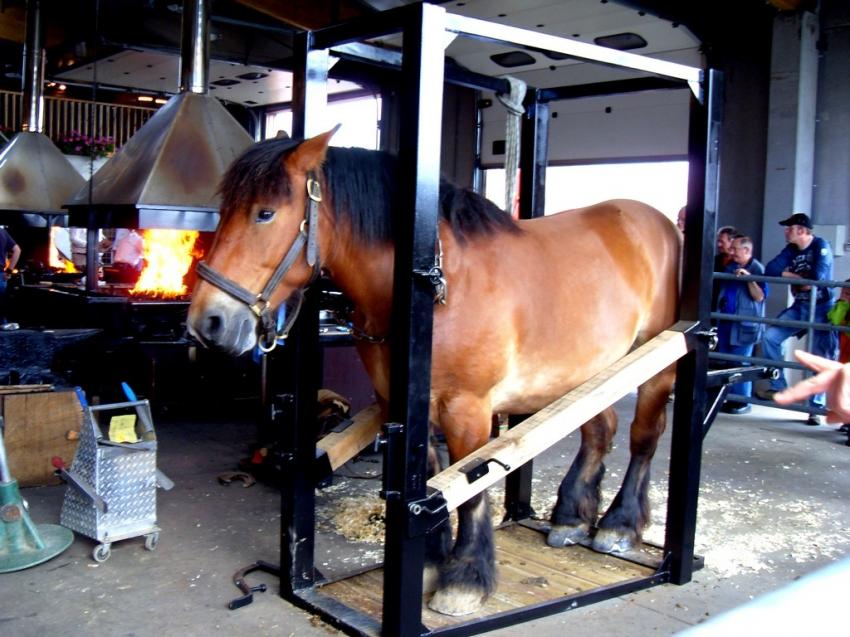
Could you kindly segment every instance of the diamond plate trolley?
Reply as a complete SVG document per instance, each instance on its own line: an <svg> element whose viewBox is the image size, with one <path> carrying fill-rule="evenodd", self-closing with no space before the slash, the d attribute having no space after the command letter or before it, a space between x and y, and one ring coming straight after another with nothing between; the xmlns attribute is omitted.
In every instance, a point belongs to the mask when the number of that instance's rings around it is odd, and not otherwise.
<svg viewBox="0 0 850 637"><path fill-rule="evenodd" d="M141 536L145 536L145 549L153 551L158 543L160 529L157 524L156 511L156 487L170 489L174 484L156 468L157 443L148 400L138 400L126 383L122 383L128 402L89 406L80 388L77 393L84 412L84 419L77 450L70 468L66 468L60 458L54 458L54 464L68 484L60 516L60 524L99 542L91 554L96 562L105 562L110 556L113 542ZM98 415L133 411L135 417L131 426L138 435L136 442L113 441L103 435L104 419Z"/></svg>
<svg viewBox="0 0 850 637"><path fill-rule="evenodd" d="M710 380L706 365L710 338L709 303L718 191L722 74L452 14L429 3L401 7L321 30L298 34L295 45L294 137L305 137L319 133L319 114L325 109L331 56L377 66L384 72L397 72L401 119L398 155L402 212L396 219L389 423L383 425L384 474L382 495L386 501L386 535L382 576L369 576L376 591L369 602L362 573L338 582L327 582L316 569L314 559L316 462L315 401L321 376L317 302L311 293L282 353L291 377L275 423L281 440L282 500L280 569L261 561L238 572L233 579L246 595L230 604L232 609L246 604L265 586L249 587L243 577L253 569L279 573L282 597L352 635L469 635L519 623L665 583L686 584L702 561L693 555L702 440L727 392L728 372ZM428 480L426 468L434 290L414 274L432 266L437 224L441 115L444 82L504 93L509 92L508 82L445 65L444 46L458 36L636 70L641 77L579 86L527 90L522 136L521 216L542 216L550 101L645 90L690 89L689 177L680 321L603 373L479 449L472 468L468 459ZM471 618L445 617L422 608L422 579L426 534L461 503L506 475L506 507L514 544L528 544L538 532L530 516L532 458L661 369L678 360L673 424L665 546L644 548L639 555L593 557L630 565L624 578L488 611L487 607ZM363 40L400 33L404 39L400 52L374 47ZM761 373L757 368L738 370L736 379ZM541 538L534 546L538 552L548 549Z"/></svg>

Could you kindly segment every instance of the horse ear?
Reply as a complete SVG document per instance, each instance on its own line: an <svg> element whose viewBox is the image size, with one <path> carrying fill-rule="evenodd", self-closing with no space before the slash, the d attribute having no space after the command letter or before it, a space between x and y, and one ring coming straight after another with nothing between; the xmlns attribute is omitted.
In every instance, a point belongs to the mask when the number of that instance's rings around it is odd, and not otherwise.
<svg viewBox="0 0 850 637"><path fill-rule="evenodd" d="M288 158L287 163L295 169L301 172L305 172L316 169L323 163L330 140L334 133L340 128L341 124L337 124L335 127L314 137L308 139L298 145Z"/></svg>

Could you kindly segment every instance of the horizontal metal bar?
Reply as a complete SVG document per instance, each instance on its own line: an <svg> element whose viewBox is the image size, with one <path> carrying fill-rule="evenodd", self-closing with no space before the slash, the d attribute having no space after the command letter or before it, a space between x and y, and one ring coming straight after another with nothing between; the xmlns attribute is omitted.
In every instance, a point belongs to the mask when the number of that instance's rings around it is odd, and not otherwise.
<svg viewBox="0 0 850 637"><path fill-rule="evenodd" d="M809 368L797 362L785 360L776 360L760 357L747 357L717 352L709 352L709 358L713 360L748 363L757 365L795 369L803 371L811 371Z"/></svg>
<svg viewBox="0 0 850 637"><path fill-rule="evenodd" d="M368 44L355 42L334 47L330 49L331 54L337 57L355 62L372 64L401 71L402 56L400 52ZM451 84L476 89L484 89L499 93L509 94L510 90L510 83L504 79L480 74L447 62L444 71L445 81Z"/></svg>
<svg viewBox="0 0 850 637"><path fill-rule="evenodd" d="M825 323L812 323L804 321L732 314L716 312L712 312L710 316L713 319L735 322L740 322L742 321L804 329L812 329L820 331L829 331L850 332L850 327L846 326L841 326Z"/></svg>
<svg viewBox="0 0 850 637"><path fill-rule="evenodd" d="M613 81L539 89L538 94L538 101L543 102L620 94L654 90L669 90L685 88L681 82L657 77L640 77Z"/></svg>
<svg viewBox="0 0 850 637"><path fill-rule="evenodd" d="M454 14L446 13L446 30L463 36L506 45L518 45L531 50L555 52L588 61L643 71L659 76L679 79L692 84L700 84L703 74L702 69L634 54L570 39Z"/></svg>
<svg viewBox="0 0 850 637"><path fill-rule="evenodd" d="M733 280L747 282L751 281L773 283L787 285L798 286L802 285L818 287L846 287L850 288L850 282L845 281L825 280L816 280L801 278L779 277L759 275L745 275L739 276L731 273L723 272L715 272L712 277L716 280Z"/></svg>
<svg viewBox="0 0 850 637"><path fill-rule="evenodd" d="M510 626L562 612L580 608L666 583L670 581L668 572L665 571L641 578L637 578L614 584L605 585L549 601L522 607L475 619L459 624L435 629L429 632L430 636L458 637L462 635L473 635Z"/></svg>

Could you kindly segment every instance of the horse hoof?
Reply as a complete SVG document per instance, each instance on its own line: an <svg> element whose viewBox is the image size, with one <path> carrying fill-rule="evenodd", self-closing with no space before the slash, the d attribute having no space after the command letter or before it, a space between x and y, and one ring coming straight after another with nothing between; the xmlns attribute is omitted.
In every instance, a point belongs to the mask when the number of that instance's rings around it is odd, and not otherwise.
<svg viewBox="0 0 850 637"><path fill-rule="evenodd" d="M547 536L547 544L552 547L559 548L572 545L577 544L586 539L589 535L589 527L583 524L581 525L553 525Z"/></svg>
<svg viewBox="0 0 850 637"><path fill-rule="evenodd" d="M423 571L423 593L426 594L431 593L437 590L439 582L439 571L436 566L426 565Z"/></svg>
<svg viewBox="0 0 850 637"><path fill-rule="evenodd" d="M593 550L602 553L619 553L626 552L635 548L637 542L633 535L627 533L619 532L613 529L599 529L593 540L592 545Z"/></svg>
<svg viewBox="0 0 850 637"><path fill-rule="evenodd" d="M461 616L470 614L479 610L482 606L487 596L477 589L454 587L450 587L438 590L434 595L428 604L429 608L441 614L452 616Z"/></svg>

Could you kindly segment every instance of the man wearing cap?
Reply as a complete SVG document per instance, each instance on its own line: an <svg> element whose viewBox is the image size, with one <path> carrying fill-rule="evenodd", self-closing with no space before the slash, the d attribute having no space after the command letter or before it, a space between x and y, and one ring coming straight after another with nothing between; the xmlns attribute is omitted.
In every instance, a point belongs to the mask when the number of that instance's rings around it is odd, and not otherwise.
<svg viewBox="0 0 850 637"><path fill-rule="evenodd" d="M795 213L779 223L785 227L786 247L766 265L765 272L766 276L775 276L794 279L829 280L833 279L833 257L831 247L827 241L812 234L812 222L807 214ZM823 287L817 288L806 285L792 285L791 290L795 301L778 315L778 319L808 321L811 290L816 290L815 323L828 323L826 316L833 304L831 290ZM767 358L779 361L783 360L782 344L790 337L800 332L800 328L771 325L766 331L762 343L763 354ZM837 341L834 331L814 330L812 353L834 360ZM756 393L762 399L770 400L776 392L787 388L787 383L782 373L779 379L770 381L770 389ZM818 394L809 398L809 404L814 407L823 407L825 403L824 394ZM806 424L819 425L824 421L823 417L812 414Z"/></svg>

